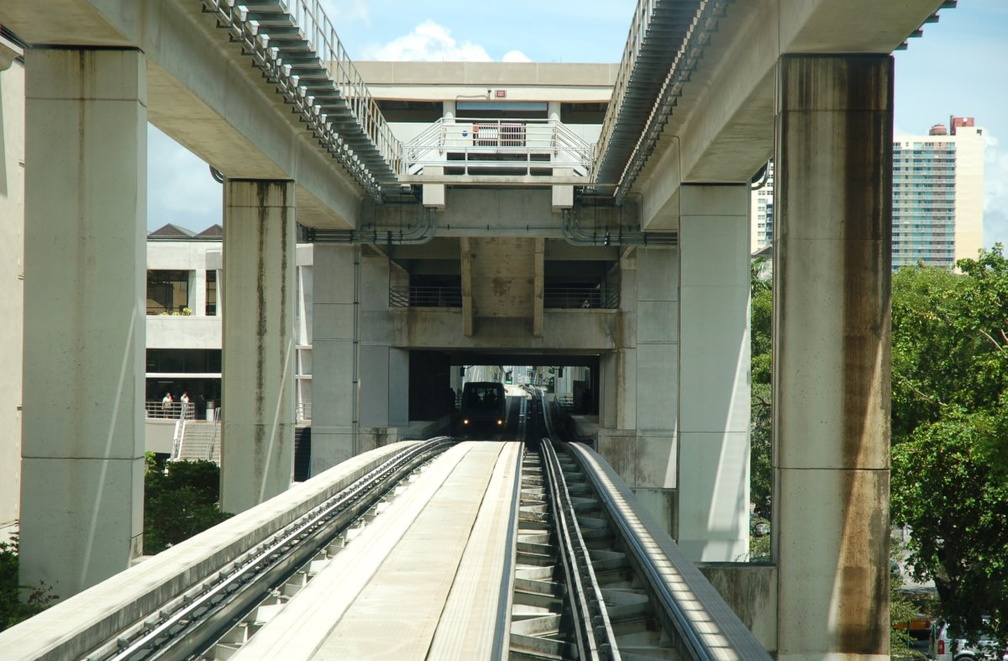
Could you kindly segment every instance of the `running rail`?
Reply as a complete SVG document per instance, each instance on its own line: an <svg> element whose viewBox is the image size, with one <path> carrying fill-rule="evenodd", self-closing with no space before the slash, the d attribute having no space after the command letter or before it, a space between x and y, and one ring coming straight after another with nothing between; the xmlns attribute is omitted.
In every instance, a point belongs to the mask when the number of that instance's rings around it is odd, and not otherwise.
<svg viewBox="0 0 1008 661"><path fill-rule="evenodd" d="M592 566L588 548L581 533L568 487L552 443L547 437L541 443L544 467L552 502L562 562L564 568L579 655L581 661L620 661L621 657L599 584Z"/></svg>

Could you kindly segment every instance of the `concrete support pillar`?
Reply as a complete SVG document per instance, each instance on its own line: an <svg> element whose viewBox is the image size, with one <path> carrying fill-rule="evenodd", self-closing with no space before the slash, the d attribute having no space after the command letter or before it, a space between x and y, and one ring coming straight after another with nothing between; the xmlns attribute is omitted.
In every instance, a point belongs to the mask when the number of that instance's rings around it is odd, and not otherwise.
<svg viewBox="0 0 1008 661"><path fill-rule="evenodd" d="M461 265L461 282L463 334L466 337L473 337L475 328L475 317L473 283L473 241L466 237L460 237Z"/></svg>
<svg viewBox="0 0 1008 661"><path fill-rule="evenodd" d="M395 278L396 286L408 286L408 274L392 264L385 255L365 246L361 249L360 270L360 312L358 378L360 385L359 447L355 450L358 454L397 440L399 430L405 428L409 421L409 351L393 346L394 330L389 322L389 292Z"/></svg>
<svg viewBox="0 0 1008 661"><path fill-rule="evenodd" d="M358 376L358 310L359 246L316 243L313 270L312 356L313 361L312 396L312 443L311 474L315 475L357 454Z"/></svg>
<svg viewBox="0 0 1008 661"><path fill-rule="evenodd" d="M680 286L679 457L678 542L685 555L695 561L725 562L738 560L748 552L750 386L749 381L750 344L749 321L750 269L748 221L749 187L745 185L683 185L680 195Z"/></svg>
<svg viewBox="0 0 1008 661"><path fill-rule="evenodd" d="M139 50L31 49L26 53L24 395L21 527L21 583L50 585L60 597L66 598L127 568L142 546L146 261L146 61Z"/></svg>
<svg viewBox="0 0 1008 661"><path fill-rule="evenodd" d="M545 239L536 237L535 242L533 294L532 327L532 335L537 338L542 338L544 327L544 301L545 279Z"/></svg>
<svg viewBox="0 0 1008 661"><path fill-rule="evenodd" d="M780 60L775 183L773 427L775 491L773 521L774 556L778 565L778 660L887 660L889 651L888 545L890 344L891 186L893 67L889 56L788 56Z"/></svg>
<svg viewBox="0 0 1008 661"><path fill-rule="evenodd" d="M601 391L599 451L631 487L645 506L671 532L674 527L677 454L676 439L677 420L678 328L678 260L674 248L650 247L638 248L620 259L622 347L601 358Z"/></svg>
<svg viewBox="0 0 1008 661"><path fill-rule="evenodd" d="M23 300L24 260L24 133L25 73L23 65L13 63L22 53L20 48L0 37L0 128L0 142L4 147L0 156L0 310L4 310L4 322L0 324L0 363L9 377L0 381L0 429L5 429L0 446L0 540L7 538L8 533L17 531L14 526L19 516L21 469Z"/></svg>
<svg viewBox="0 0 1008 661"><path fill-rule="evenodd" d="M225 184L224 209L223 271L229 298L223 317L222 414L222 508L229 512L239 513L286 490L291 483L293 468L294 402L295 365L294 316L296 230L293 181L228 180Z"/></svg>

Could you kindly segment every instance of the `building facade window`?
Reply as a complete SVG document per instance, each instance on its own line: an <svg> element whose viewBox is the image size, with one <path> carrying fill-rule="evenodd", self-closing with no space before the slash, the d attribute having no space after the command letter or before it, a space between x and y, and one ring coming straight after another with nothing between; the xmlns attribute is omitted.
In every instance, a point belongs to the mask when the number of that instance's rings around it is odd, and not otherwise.
<svg viewBox="0 0 1008 661"><path fill-rule="evenodd" d="M147 315L174 314L189 314L189 294L190 272L183 270L147 270Z"/></svg>
<svg viewBox="0 0 1008 661"><path fill-rule="evenodd" d="M216 270L206 270L206 308L205 312L206 316L216 316L217 312L217 274Z"/></svg>

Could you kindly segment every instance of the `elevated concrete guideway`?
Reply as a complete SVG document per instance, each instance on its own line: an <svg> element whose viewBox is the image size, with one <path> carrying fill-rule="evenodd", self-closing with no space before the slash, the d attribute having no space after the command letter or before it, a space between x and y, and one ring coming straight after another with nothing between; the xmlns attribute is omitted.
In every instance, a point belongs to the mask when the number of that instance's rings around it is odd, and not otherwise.
<svg viewBox="0 0 1008 661"><path fill-rule="evenodd" d="M280 7L279 0L40 0L0 3L0 22L29 42L25 58L25 221L22 545L25 582L44 580L69 596L123 569L141 551L143 467L142 417L147 119L224 173L223 509L240 512L288 489L293 449L294 255L298 223L313 230L312 382L314 405L312 466L315 473L391 441L435 398L443 409L458 356L577 356L583 387L594 391L598 450L694 562L733 561L748 553L749 457L749 180L773 153L775 160L774 568L760 606L777 615L770 642L780 661L880 659L888 654L887 548L890 229L893 50L951 0L640 0L623 65L395 63L366 65L355 98L372 98L397 140L427 149L406 174L394 165L369 179L354 165L376 156L348 124L334 149L313 123L323 111L291 77L280 92L252 66L262 42L250 43L249 7ZM542 136L562 137L574 160L542 147ZM272 13L279 33L301 39L289 16ZM558 300L566 289L586 292L586 307ZM431 289L447 293L434 304L419 294ZM592 164L583 145L600 145ZM346 145L359 161L339 161ZM317 2L292 2L296 14Z"/></svg>
<svg viewBox="0 0 1008 661"><path fill-rule="evenodd" d="M698 26L690 44L703 51L688 70L667 70L661 80L668 81L665 100L657 89L652 94L664 106L636 126L635 145L620 186L643 193L642 230L677 230L680 187L689 183L726 184L749 181L773 154L777 65L780 57L788 55L819 55L890 54L918 31L921 25L935 19L939 10L956 6L953 0L916 0L878 3L873 0L797 0L742 2L730 0L711 0L722 8L719 18L710 26ZM655 2L655 6L680 4L675 2Z"/></svg>
<svg viewBox="0 0 1008 661"><path fill-rule="evenodd" d="M254 180L295 180L298 222L306 226L336 229L353 229L358 222L359 204L366 194L336 159L324 150L275 89L251 64L252 58L229 40L229 32L216 28L214 15L204 12L203 2L188 0L114 0L110 2L89 2L85 0L43 0L6 3L0 10L0 20L29 44L48 47L140 49L147 62L146 102L149 121L227 177Z"/></svg>

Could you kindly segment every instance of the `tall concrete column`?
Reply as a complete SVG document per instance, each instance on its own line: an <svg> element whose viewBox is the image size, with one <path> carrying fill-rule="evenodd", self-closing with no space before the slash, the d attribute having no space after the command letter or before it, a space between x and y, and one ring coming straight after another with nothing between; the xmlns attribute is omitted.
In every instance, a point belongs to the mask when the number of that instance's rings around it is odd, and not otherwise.
<svg viewBox="0 0 1008 661"><path fill-rule="evenodd" d="M750 269L748 219L749 185L684 185L681 190L680 248L679 383L679 484L677 540L681 549L694 561L735 562L748 552L750 369Z"/></svg>
<svg viewBox="0 0 1008 661"><path fill-rule="evenodd" d="M293 466L294 396L296 358L294 332L296 223L294 205L294 183L289 181L227 180L224 192L223 272L229 301L223 315L222 414L222 509L229 512L241 512L286 490L292 481Z"/></svg>
<svg viewBox="0 0 1008 661"><path fill-rule="evenodd" d="M24 130L25 74L23 66L14 60L23 54L20 48L0 37L0 128L0 144L4 145L0 158L0 310L4 310L4 317L0 324L0 364L10 377L0 381L0 428L5 430L0 441L0 539L5 539L8 532L15 532L19 511L21 475L22 369L24 250Z"/></svg>
<svg viewBox="0 0 1008 661"><path fill-rule="evenodd" d="M317 243L314 248L313 267L312 357L313 363L312 392L312 443L311 474L315 475L357 454L358 376L358 296L356 287L359 277L360 246Z"/></svg>
<svg viewBox="0 0 1008 661"><path fill-rule="evenodd" d="M64 599L127 568L142 547L146 262L146 61L139 50L29 49L26 54L24 365L21 532L21 583L46 582Z"/></svg>
<svg viewBox="0 0 1008 661"><path fill-rule="evenodd" d="M780 59L775 183L773 427L775 489L773 523L775 559L778 565L778 657L781 661L821 659L840 660L887 659L889 650L888 545L890 345L891 189L893 70L889 56L791 56Z"/></svg>
<svg viewBox="0 0 1008 661"><path fill-rule="evenodd" d="M601 362L600 428L598 434L599 451L633 489L646 508L672 533L674 527L677 454L676 439L677 420L678 328L678 261L675 249L663 247L639 247L621 258L620 348L603 356Z"/></svg>
<svg viewBox="0 0 1008 661"><path fill-rule="evenodd" d="M385 255L369 247L363 247L361 251L360 270L360 293L359 306L361 314L359 330L360 352L358 358L358 373L360 392L358 454L397 440L400 429L405 429L409 421L409 351L395 347L396 338L395 329L390 323L389 310L389 292L394 279L397 286L408 286L408 274L392 264Z"/></svg>

